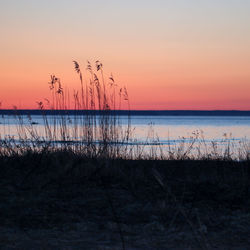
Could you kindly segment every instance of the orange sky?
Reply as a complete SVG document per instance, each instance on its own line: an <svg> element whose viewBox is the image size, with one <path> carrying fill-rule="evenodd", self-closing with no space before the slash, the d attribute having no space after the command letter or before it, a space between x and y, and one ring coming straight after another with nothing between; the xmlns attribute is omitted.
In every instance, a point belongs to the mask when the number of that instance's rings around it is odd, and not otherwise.
<svg viewBox="0 0 250 250"><path fill-rule="evenodd" d="M21 108L37 108L36 102L50 97L48 83L50 75L54 74L62 80L63 85L73 93L73 89L78 88L79 84L78 77L74 71L72 60L77 60L84 70L87 60L94 63L96 59L102 61L106 78L112 72L118 84L127 86L132 109L231 109L250 110L250 5L249 1L208 1L201 3L191 0L187 5L186 1L164 1L158 0L150 3L143 1L127 1L123 3L111 0L104 3L98 0L84 1L50 1L13 0L0 2L0 29L1 33L0 48L1 52L0 63L0 99L3 108L12 108L13 104Z"/></svg>

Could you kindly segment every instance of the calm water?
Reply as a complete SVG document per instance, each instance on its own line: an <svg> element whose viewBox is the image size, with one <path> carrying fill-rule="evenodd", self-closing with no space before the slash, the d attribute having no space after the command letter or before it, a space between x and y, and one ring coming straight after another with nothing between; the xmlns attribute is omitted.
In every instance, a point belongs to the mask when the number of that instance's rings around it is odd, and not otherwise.
<svg viewBox="0 0 250 250"><path fill-rule="evenodd" d="M192 136L197 133L202 134L206 140L220 140L225 139L225 137L237 140L244 139L242 138L250 139L250 116L243 117L227 116L229 117L207 116L179 116L181 117L173 116L152 116L150 117L132 117L132 123L136 130L136 136L140 138L146 138L144 137L148 129L149 125L152 126L155 132L158 136L161 142L165 143L164 142L169 139L172 140L178 140L183 137L188 138Z"/></svg>
<svg viewBox="0 0 250 250"><path fill-rule="evenodd" d="M250 116L131 116L132 138L132 144L149 144L154 145L155 143L159 143L164 146L174 145L175 147L181 144L183 145L187 145L191 143L195 140L199 145L203 144L203 151L204 149L204 143L211 148L212 143L216 143L222 147L223 146L228 145L228 142L234 144L234 150L237 151L242 142L247 147L247 151L250 140ZM19 124L20 126L20 121L10 116L1 117L0 124L0 133L2 138L7 135L13 136L17 136L18 131L17 130ZM42 116L32 116L33 127L40 133L42 134L44 130L44 124ZM127 116L121 116L120 120L124 127L127 123ZM27 125L31 122L29 120L25 115L23 118L23 123ZM73 117L67 117L69 118L73 120Z"/></svg>
<svg viewBox="0 0 250 250"><path fill-rule="evenodd" d="M158 138L160 142L164 143L168 140L178 140L183 137L188 138L197 133L202 134L206 140L221 140L226 138L230 138L235 140L250 139L250 116L184 116L131 116L131 124L133 131L133 137L139 141L145 141L149 136L153 129L154 135ZM16 135L18 125L20 125L20 121L12 117L6 116L0 119L0 131L1 135ZM42 116L32 116L33 127L39 130L43 130L43 124L44 124ZM120 120L124 127L127 123L127 117L121 116ZM22 121L26 125L30 124L28 118L24 116ZM48 119L50 123L52 120ZM72 121L73 117L71 117Z"/></svg>

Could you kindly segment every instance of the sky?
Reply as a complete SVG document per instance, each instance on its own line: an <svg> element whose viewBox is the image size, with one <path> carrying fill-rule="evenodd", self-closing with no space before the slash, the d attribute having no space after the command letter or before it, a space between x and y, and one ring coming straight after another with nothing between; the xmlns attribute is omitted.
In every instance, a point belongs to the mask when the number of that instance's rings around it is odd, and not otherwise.
<svg viewBox="0 0 250 250"><path fill-rule="evenodd" d="M50 97L48 82L51 74L55 74L70 93L79 86L78 76L74 70L72 60L78 61L82 69L85 69L87 60L93 63L98 59L103 63L105 77L109 76L111 72L119 86L126 86L128 91L131 109L171 110L186 109L200 110L229 109L250 110L250 0L154 0L150 1L132 0L120 1L114 0L0 0L0 100L3 108L10 108L14 105L22 109L32 109L37 108L37 101Z"/></svg>

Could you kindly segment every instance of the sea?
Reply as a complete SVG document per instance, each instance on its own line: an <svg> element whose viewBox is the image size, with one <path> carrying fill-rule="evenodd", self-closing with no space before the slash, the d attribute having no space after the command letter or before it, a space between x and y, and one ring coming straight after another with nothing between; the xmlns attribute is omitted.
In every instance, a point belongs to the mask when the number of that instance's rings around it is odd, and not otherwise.
<svg viewBox="0 0 250 250"><path fill-rule="evenodd" d="M190 155L224 154L233 155L240 158L240 154L248 154L250 151L250 111L121 111L114 113L125 130L129 122L131 132L130 135L129 145L143 146L143 149L149 154L152 148L161 148L154 151L154 154L159 154L165 151L169 153L172 150L184 154L187 150ZM84 111L73 113L74 111L59 111L55 112L47 111L43 113L39 110L34 111L25 110L17 112L5 110L0 110L0 133L1 139L8 137L17 138L20 131L20 122L24 127L31 124L36 130L42 134L45 128L44 119L45 114L47 117L64 116L69 120L73 121L76 116L84 116ZM97 113L97 117L104 114ZM51 118L47 122L54 122ZM91 112L89 116L93 115Z"/></svg>

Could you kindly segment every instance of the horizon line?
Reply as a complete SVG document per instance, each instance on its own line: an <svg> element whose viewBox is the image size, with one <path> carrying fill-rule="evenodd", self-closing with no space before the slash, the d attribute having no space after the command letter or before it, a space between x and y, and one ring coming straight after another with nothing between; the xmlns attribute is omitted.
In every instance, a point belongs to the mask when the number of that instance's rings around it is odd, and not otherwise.
<svg viewBox="0 0 250 250"><path fill-rule="evenodd" d="M154 116L250 116L250 110L83 110L65 109L67 110L59 109L58 110L52 109L0 109L0 115L58 115L111 115L130 116L128 115L134 116L136 115L141 116L145 115Z"/></svg>

